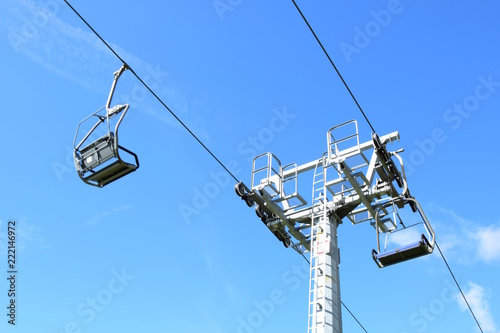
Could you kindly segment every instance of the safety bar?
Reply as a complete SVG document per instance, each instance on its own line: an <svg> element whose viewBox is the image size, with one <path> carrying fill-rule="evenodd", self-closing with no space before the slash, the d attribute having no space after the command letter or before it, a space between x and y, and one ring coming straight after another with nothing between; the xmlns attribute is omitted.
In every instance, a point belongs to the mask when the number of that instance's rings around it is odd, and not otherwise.
<svg viewBox="0 0 500 333"><path fill-rule="evenodd" d="M104 106L99 109L87 117L78 124L73 143L75 151L79 149L83 143L84 143L97 127L100 124L104 121L105 117L97 115L99 112L105 108L105 106ZM77 138L79 130L80 125L85 122L93 116L96 116L100 119L96 123L80 142L76 145L75 145Z"/></svg>
<svg viewBox="0 0 500 333"><path fill-rule="evenodd" d="M420 205L416 199L412 198L402 197L397 198L399 199L389 201L383 204L377 211L375 217L375 226L377 238L377 250L379 254L381 252L380 248L379 229L379 213L382 208L386 208L397 203L398 200L403 200L403 202L409 204L414 203L415 207L417 207L417 211L423 220L424 226L428 233L430 237L429 241L429 245L433 250L435 241L435 235L434 231Z"/></svg>

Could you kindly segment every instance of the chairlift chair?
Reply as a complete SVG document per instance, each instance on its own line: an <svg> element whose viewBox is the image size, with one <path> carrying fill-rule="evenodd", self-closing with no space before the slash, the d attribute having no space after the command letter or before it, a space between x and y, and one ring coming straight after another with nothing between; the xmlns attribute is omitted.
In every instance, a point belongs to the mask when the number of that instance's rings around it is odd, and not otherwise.
<svg viewBox="0 0 500 333"><path fill-rule="evenodd" d="M419 203L413 198L409 198L402 196L396 200L392 200L386 203L381 207L377 211L375 219L375 226L377 237L377 250L372 250L372 256L377 265L381 268L433 253L435 241L435 234L430 224ZM381 218L380 212L390 206L393 206L393 209L396 210L396 206L400 206L400 202L396 201L401 201L405 204L409 204L413 210L414 206L422 219L422 222L427 233L427 236L422 233L418 240L409 244L406 244L400 247L388 250L385 248L381 251L379 235L379 230L384 222ZM404 229L416 226L420 223L407 227L400 221ZM399 231L398 229L389 232L388 234ZM398 217L400 219L399 215L395 213Z"/></svg>
<svg viewBox="0 0 500 333"><path fill-rule="evenodd" d="M110 107L115 88L118 80L121 75L128 67L125 63L118 71L114 73L114 78L107 102L106 106L93 113L78 124L74 142L74 153L73 153L75 165L79 177L86 183L93 186L102 187L138 169L139 163L137 155L131 151L118 144L118 129L129 108L129 104L120 104ZM77 145L76 144L80 127L84 123L91 119L97 118L96 122L90 130ZM107 129L106 133L97 139L88 143L89 139L100 125L106 125ZM110 126L110 119L121 113L113 132ZM130 163L122 159L120 152L124 152L133 157L134 162ZM105 115L101 114L105 108Z"/></svg>

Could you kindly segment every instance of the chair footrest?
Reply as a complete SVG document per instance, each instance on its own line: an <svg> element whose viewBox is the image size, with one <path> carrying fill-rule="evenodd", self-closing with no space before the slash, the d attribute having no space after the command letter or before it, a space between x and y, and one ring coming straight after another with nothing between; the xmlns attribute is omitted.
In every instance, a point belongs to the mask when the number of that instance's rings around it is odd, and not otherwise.
<svg viewBox="0 0 500 333"><path fill-rule="evenodd" d="M95 182L97 186L102 187L132 172L133 172L137 169L136 165L118 161L115 162L85 178L85 181Z"/></svg>
<svg viewBox="0 0 500 333"><path fill-rule="evenodd" d="M377 263L380 267L384 267L422 256L432 253L433 250L425 236L421 234L421 239L418 241L404 246L387 252L377 253L377 251L373 250L372 253L373 258Z"/></svg>

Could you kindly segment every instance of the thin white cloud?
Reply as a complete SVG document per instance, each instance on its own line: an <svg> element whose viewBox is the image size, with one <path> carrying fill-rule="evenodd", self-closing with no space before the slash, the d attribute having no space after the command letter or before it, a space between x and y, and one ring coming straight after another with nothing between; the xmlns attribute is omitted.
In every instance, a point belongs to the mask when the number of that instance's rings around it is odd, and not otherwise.
<svg viewBox="0 0 500 333"><path fill-rule="evenodd" d="M452 210L444 208L434 205L430 205L430 211L428 215L431 223L435 226L437 240L442 250L451 258L465 264L469 264L479 261L490 263L494 261L500 260L500 242L497 241L500 239L500 222L482 226L475 222L462 217Z"/></svg>
<svg viewBox="0 0 500 333"><path fill-rule="evenodd" d="M210 278L212 282L218 281L217 280L216 273L212 259L208 252L209 251L203 250L204 262L205 260L206 267L209 273Z"/></svg>
<svg viewBox="0 0 500 333"><path fill-rule="evenodd" d="M401 230L397 232L392 233L388 238L388 242L393 246L399 247L413 243L420 240L421 238L422 230L418 230L414 228L406 228L408 229Z"/></svg>
<svg viewBox="0 0 500 333"><path fill-rule="evenodd" d="M204 298L201 298L196 301L196 307L200 315L203 320L203 325L206 331L216 333L222 333L226 331L221 327L219 322L214 318L213 313L217 306L214 302Z"/></svg>
<svg viewBox="0 0 500 333"><path fill-rule="evenodd" d="M112 82L113 74L121 65L119 61L103 43L75 17L78 26L74 26L62 20L60 14L64 11L68 11L68 7L61 1L49 1L41 3L23 0L5 0L0 3L0 26L13 50L17 53L28 57L45 68L90 90L107 97ZM178 115L184 115L188 117L195 123L191 126L197 126L196 131L202 139L209 140L209 135L204 129L197 125L201 124L200 115L196 109L201 108L195 103L187 102L185 96L167 79L170 74L158 65L153 65L107 40L110 45L141 77ZM116 93L116 98L127 98L127 103L131 104L131 108L137 109L171 126L179 126L178 122L160 105L141 83L135 80L127 80L125 75ZM105 103L104 97L101 104Z"/></svg>
<svg viewBox="0 0 500 333"><path fill-rule="evenodd" d="M485 227L479 228L473 236L478 244L477 253L477 257L485 262L489 262L500 259L500 224L496 225L492 225Z"/></svg>
<svg viewBox="0 0 500 333"><path fill-rule="evenodd" d="M15 224L14 226L15 234L15 244L16 250L22 251L33 250L38 250L50 247L46 240L43 236L41 227L35 224L29 223L24 219L14 220ZM7 233L7 222L0 220L0 253L6 254L7 252L9 239Z"/></svg>
<svg viewBox="0 0 500 333"><path fill-rule="evenodd" d="M233 304L240 304L242 301L242 295L229 280L222 275L220 269L217 265L213 260L205 246L203 244L201 249L200 247L200 252L203 253L204 260L208 273L207 277L210 281L213 289L224 294Z"/></svg>
<svg viewBox="0 0 500 333"><path fill-rule="evenodd" d="M468 285L468 290L464 292L466 298L484 332L487 333L500 333L494 321L493 315L492 315L488 299L491 299L490 292L486 290L481 286L470 281ZM462 311L467 311L469 310L461 294L457 294L456 298L460 307Z"/></svg>
<svg viewBox="0 0 500 333"><path fill-rule="evenodd" d="M130 210L132 207L129 205L124 205L107 211L105 211L92 218L88 220L87 220L85 224L88 225L93 226L98 224L107 217L115 213L126 210Z"/></svg>

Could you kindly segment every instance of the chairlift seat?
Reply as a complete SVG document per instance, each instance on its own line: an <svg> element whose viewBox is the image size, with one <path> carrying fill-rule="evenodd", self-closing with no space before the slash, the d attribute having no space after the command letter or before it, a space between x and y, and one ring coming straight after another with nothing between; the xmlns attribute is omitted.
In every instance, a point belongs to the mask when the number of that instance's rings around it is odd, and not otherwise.
<svg viewBox="0 0 500 333"><path fill-rule="evenodd" d="M385 252L379 254L376 250L372 250L372 256L375 261L379 267L383 267L388 266L423 256L432 253L433 249L425 235L422 234L420 240L416 242L408 244L402 247L398 248Z"/></svg>
<svg viewBox="0 0 500 333"><path fill-rule="evenodd" d="M77 164L78 168L78 172L83 181L89 184L102 187L136 170L139 166L137 155L132 152L118 145L115 149L115 138L112 131L83 148L80 151L81 156ZM120 158L118 150L118 148L132 155L135 159L135 164L125 162ZM114 158L118 159L98 170L95 169Z"/></svg>
<svg viewBox="0 0 500 333"><path fill-rule="evenodd" d="M100 188L130 173L136 170L139 167L130 163L123 162L120 160L118 160L104 168L99 171L92 174L84 179L88 182L95 182Z"/></svg>

